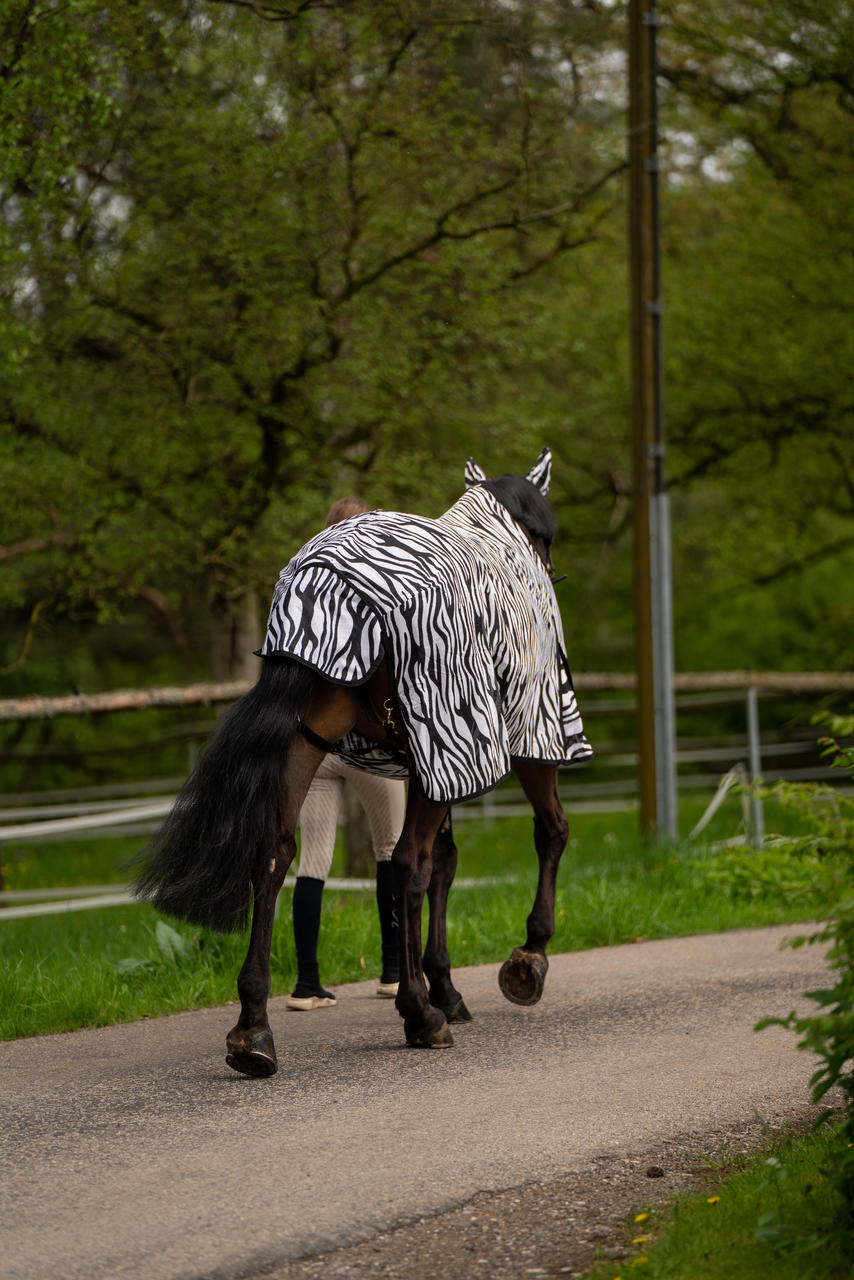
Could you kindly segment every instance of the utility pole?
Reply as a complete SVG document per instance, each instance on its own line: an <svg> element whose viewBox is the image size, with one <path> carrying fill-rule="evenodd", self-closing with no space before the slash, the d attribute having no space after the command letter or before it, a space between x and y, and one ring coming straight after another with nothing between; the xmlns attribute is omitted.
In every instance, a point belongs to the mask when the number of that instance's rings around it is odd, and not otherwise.
<svg viewBox="0 0 854 1280"><path fill-rule="evenodd" d="M629 240L631 291L631 320L635 614L640 819L644 833L677 836L669 506L664 477L665 451L662 406L661 324L656 81L658 15L654 0L629 0Z"/></svg>

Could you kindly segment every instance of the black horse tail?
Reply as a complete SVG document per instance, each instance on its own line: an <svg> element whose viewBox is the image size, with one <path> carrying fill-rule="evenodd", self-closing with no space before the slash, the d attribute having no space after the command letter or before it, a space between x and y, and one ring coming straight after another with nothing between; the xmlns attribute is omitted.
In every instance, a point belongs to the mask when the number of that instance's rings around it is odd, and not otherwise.
<svg viewBox="0 0 854 1280"><path fill-rule="evenodd" d="M252 877L257 868L277 852L283 814L282 768L302 712L317 678L312 671L290 658L265 658L259 680L252 690L230 708L156 837L134 862L134 896L149 900L163 912L221 932L239 931L247 925L252 896Z"/></svg>

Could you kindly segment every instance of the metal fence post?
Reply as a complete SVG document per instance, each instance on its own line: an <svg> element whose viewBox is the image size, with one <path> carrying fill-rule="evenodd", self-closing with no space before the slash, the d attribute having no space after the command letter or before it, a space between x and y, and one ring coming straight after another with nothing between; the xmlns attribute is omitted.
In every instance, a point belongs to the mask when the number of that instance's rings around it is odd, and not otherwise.
<svg viewBox="0 0 854 1280"><path fill-rule="evenodd" d="M751 782L754 786L760 781L762 772L757 688L751 685L747 690L747 715L750 773ZM764 815L761 797L754 793L751 797L752 827L752 841L755 847L761 847L764 836Z"/></svg>
<svg viewBox="0 0 854 1280"><path fill-rule="evenodd" d="M658 824L659 834L675 842L678 838L678 790L676 752L676 717L673 679L674 663L672 592L670 573L671 554L669 508L669 494L660 491L651 498L652 605L654 648L655 700L656 784Z"/></svg>

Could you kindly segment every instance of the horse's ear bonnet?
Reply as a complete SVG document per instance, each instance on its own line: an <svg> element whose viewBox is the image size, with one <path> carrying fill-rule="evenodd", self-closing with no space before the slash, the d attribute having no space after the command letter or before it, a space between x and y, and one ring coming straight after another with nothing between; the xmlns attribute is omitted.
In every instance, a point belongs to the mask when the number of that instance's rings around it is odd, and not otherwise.
<svg viewBox="0 0 854 1280"><path fill-rule="evenodd" d="M543 495L547 495L549 489L552 457L550 449L546 446L542 451L534 465L525 477L538 488Z"/></svg>
<svg viewBox="0 0 854 1280"><path fill-rule="evenodd" d="M473 458L469 458L465 467L465 485L466 489L474 487L477 484L487 479L486 474Z"/></svg>
<svg viewBox="0 0 854 1280"><path fill-rule="evenodd" d="M529 481L545 496L549 490L552 455L547 445L542 451L534 465L525 477ZM465 484L467 489L487 480L486 474L473 458L469 458L465 467Z"/></svg>

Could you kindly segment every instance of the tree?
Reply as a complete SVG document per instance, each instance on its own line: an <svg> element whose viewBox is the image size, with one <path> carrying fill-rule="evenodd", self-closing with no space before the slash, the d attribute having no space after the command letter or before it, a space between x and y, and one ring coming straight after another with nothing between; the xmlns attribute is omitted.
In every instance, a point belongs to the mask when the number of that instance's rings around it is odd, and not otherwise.
<svg viewBox="0 0 854 1280"><path fill-rule="evenodd" d="M205 601L230 672L234 631L258 616L255 591L319 522L330 497L368 477L373 501L430 503L459 491L442 454L461 431L453 406L504 357L535 298L537 273L592 238L608 204L608 182L621 166L619 135L596 127L603 110L578 94L585 52L608 38L608 23L594 13L553 6L342 4L260 6L266 23L243 7L188 0L165 19L112 82L111 113L80 113L73 142L74 176L35 204L38 240L7 216L7 233L27 259L26 275L6 261L7 314L36 337L4 399L5 455L18 499L8 504L5 597L36 625L52 610L105 618L134 599L146 599L178 634L180 597ZM78 6L80 50L117 6ZM524 459L540 445L523 432L508 452Z"/></svg>
<svg viewBox="0 0 854 1280"><path fill-rule="evenodd" d="M680 127L671 140L672 172L680 185L670 192L669 285L677 299L669 325L675 355L669 371L669 418L679 459L674 483L688 487L703 483L710 496L726 484L728 507L740 506L747 518L722 522L719 537L751 565L753 586L804 579L814 567L854 547L854 405L847 371L854 357L851 317L854 288L854 73L854 15L848 3L786 0L773 8L744 1L714 7L678 5L664 28L663 75L673 90L668 109Z"/></svg>
<svg viewBox="0 0 854 1280"><path fill-rule="evenodd" d="M359 490L372 502L435 514L460 493L459 466L470 451L489 469L525 469L546 441L557 454L553 495L562 526L558 551L571 647L586 666L630 666L630 511L622 43L621 6L487 3L188 0L164 10L145 4L20 2L4 21L0 102L4 131L0 272L3 328L0 439L5 476L0 598L13 639L5 664L51 652L46 627L114 639L117 617L156 655L183 647L188 674L235 674L276 572L344 490ZM786 0L772 14L755 2L661 5L666 469L673 494L678 664L844 662L852 611L838 585L851 561L853 478L850 395L852 263L850 17L846 5Z"/></svg>

